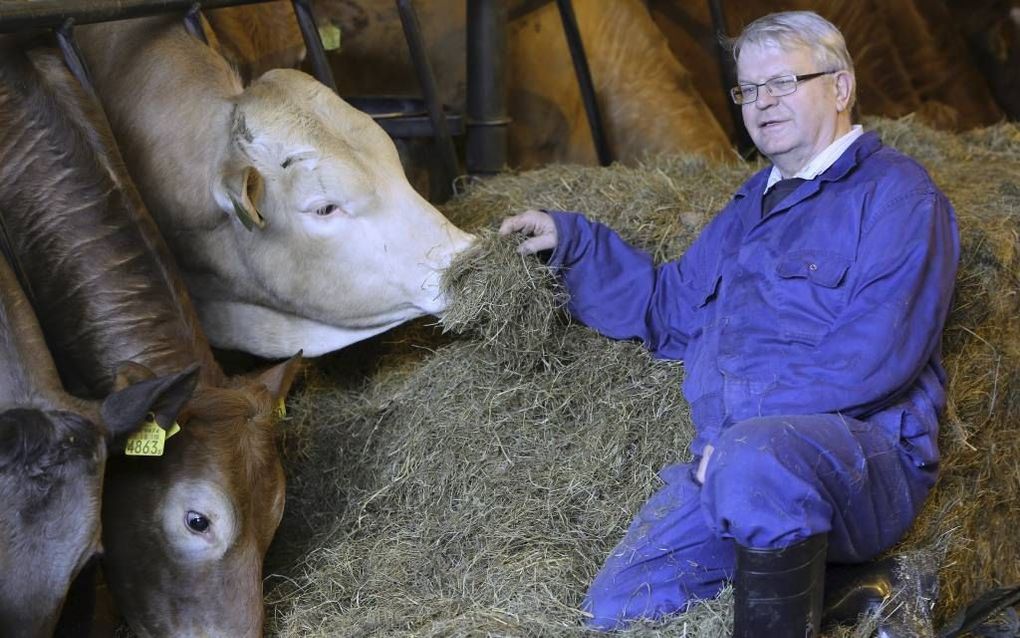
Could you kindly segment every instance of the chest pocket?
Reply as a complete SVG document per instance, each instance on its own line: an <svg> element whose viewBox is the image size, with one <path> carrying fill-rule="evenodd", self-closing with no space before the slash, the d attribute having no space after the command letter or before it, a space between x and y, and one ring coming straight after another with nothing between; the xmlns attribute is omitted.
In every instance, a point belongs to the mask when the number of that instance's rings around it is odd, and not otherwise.
<svg viewBox="0 0 1020 638"><path fill-rule="evenodd" d="M791 252L784 256L780 261L777 267L777 274L780 278L787 279L803 278L815 284L828 288L835 288L841 285L851 264L850 260L836 253L821 251L802 250Z"/></svg>
<svg viewBox="0 0 1020 638"><path fill-rule="evenodd" d="M846 281L853 261L842 254L821 250L798 250L789 252L782 256L776 266L777 284L775 289L781 331L785 338L815 346L826 334L845 307L847 294Z"/></svg>

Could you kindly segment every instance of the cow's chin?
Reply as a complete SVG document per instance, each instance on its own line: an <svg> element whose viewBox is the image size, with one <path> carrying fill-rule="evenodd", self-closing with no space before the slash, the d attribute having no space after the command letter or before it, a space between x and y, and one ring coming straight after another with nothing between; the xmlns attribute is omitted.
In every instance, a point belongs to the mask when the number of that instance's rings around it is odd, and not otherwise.
<svg viewBox="0 0 1020 638"><path fill-rule="evenodd" d="M218 348L244 351L262 357L275 359L290 357L301 349L305 357L314 357L338 350L357 342L374 336L409 320L432 313L415 307L410 307L364 327L338 327L261 306L234 301L196 300L196 306L202 326L211 344Z"/></svg>

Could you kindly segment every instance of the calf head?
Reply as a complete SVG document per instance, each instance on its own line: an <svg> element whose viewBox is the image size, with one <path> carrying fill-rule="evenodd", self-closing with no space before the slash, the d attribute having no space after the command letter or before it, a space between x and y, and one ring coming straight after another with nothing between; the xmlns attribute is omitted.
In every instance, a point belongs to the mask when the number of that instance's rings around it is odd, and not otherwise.
<svg viewBox="0 0 1020 638"><path fill-rule="evenodd" d="M441 313L448 304L439 287L440 276L453 257L474 239L456 227L414 191L404 175L394 144L372 118L353 108L308 75L292 70L274 70L263 75L237 98L231 116L231 135L221 163L221 177L214 187L215 200L229 220L198 241L206 242L198 259L215 262L188 275L206 334L215 345L242 349L268 356L286 356L300 349L313 355L334 350L417 316Z"/></svg>
<svg viewBox="0 0 1020 638"><path fill-rule="evenodd" d="M252 383L232 388L200 388L179 417L180 432L167 441L163 457L122 457L112 460L103 505L104 570L118 606L135 632L142 636L200 636L240 638L263 635L262 560L281 518L284 505L284 475L274 441L275 414L298 368L299 356L268 371ZM147 372L138 365L121 371L119 382Z"/></svg>
<svg viewBox="0 0 1020 638"><path fill-rule="evenodd" d="M16 407L0 412L0 624L6 636L51 636L72 579L100 549L100 504L107 447L138 427L151 412L159 419L172 420L194 387L197 371L193 369L174 376L148 380L110 395L100 406L82 402L71 410ZM75 400L66 397L58 402L70 406Z"/></svg>
<svg viewBox="0 0 1020 638"><path fill-rule="evenodd" d="M100 529L99 512L103 470L106 459L105 441L98 427L80 415L70 412L17 408L0 413L0 592L0 624L22 636L51 635L71 581L100 548Z"/></svg>

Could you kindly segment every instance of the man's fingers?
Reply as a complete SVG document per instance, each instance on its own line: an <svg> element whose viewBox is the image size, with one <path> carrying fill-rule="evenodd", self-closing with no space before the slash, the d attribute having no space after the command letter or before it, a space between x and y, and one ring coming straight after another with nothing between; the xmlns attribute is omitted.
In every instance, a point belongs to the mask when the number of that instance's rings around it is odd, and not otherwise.
<svg viewBox="0 0 1020 638"><path fill-rule="evenodd" d="M548 214L540 211L529 210L507 218L502 221L498 231L500 235L508 235L518 231L529 237L518 246L518 253L523 254L531 254L542 251L554 249L557 242L557 235L554 222Z"/></svg>
<svg viewBox="0 0 1020 638"><path fill-rule="evenodd" d="M507 235L522 229L522 223L518 214L516 216L505 218L501 224L498 231L500 235Z"/></svg>
<svg viewBox="0 0 1020 638"><path fill-rule="evenodd" d="M533 254L545 250L550 250L555 248L555 239L548 235L541 235L531 238L521 243L518 248L519 254Z"/></svg>
<svg viewBox="0 0 1020 638"><path fill-rule="evenodd" d="M505 235L520 231L529 234L533 234L542 230L542 220L546 213L534 210L529 210L504 219L499 229L499 235Z"/></svg>

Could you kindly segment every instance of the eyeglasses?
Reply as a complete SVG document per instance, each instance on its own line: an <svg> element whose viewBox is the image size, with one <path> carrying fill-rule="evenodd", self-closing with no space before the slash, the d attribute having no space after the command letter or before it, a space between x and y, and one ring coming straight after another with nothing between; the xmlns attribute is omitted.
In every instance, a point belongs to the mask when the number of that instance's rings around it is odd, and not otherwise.
<svg viewBox="0 0 1020 638"><path fill-rule="evenodd" d="M734 103L739 105L754 103L758 97L758 88L764 86L771 97L778 97L788 95L796 91L799 83L822 76L838 72L838 70L827 71L801 75L785 75L772 78L760 84L749 83L736 86L730 89L730 94Z"/></svg>

